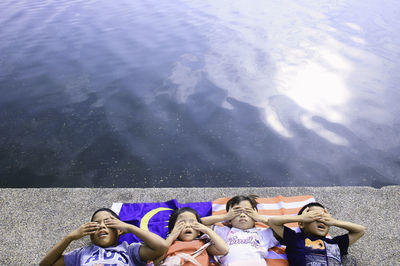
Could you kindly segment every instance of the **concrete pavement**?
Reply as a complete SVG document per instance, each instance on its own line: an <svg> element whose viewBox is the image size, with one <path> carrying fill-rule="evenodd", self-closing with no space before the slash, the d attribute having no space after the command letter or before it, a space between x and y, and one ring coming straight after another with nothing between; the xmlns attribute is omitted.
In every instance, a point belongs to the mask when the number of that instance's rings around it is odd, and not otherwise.
<svg viewBox="0 0 400 266"><path fill-rule="evenodd" d="M176 198L181 202L209 201L221 197L229 197L239 194L255 194L261 197L273 197L279 195L290 196L310 194L314 196L316 200L327 206L333 216L338 219L354 222L366 226L367 231L363 238L350 247L350 255L357 261L357 265L399 265L400 259L400 186L391 186L378 189L367 187L266 187L256 188L252 187L240 188L96 188L54 188L0 189L0 228L3 238L0 247L0 265L37 265L48 250L68 233L84 222L89 220L93 211L101 207L111 207L113 202L147 202L164 201ZM69 250L79 247L88 242L87 238L70 244ZM344 231L332 227L331 234L335 235Z"/></svg>

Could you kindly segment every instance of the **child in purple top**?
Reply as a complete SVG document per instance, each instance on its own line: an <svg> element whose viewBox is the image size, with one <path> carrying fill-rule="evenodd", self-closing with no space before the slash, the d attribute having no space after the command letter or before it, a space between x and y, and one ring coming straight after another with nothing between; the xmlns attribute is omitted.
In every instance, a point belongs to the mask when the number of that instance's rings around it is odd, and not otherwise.
<svg viewBox="0 0 400 266"><path fill-rule="evenodd" d="M93 215L91 221L82 225L70 233L60 242L52 248L42 260L40 266L47 265L145 265L147 260L152 260L159 257L166 251L167 247L166 241L160 237L150 232L141 229L133 225L120 221L118 215L110 209L103 208L96 211ZM92 244L88 246L78 249L66 254L62 254L72 241L79 239L89 234ZM121 234L130 232L134 234L142 240L145 244L134 243L129 245L125 242L118 245L118 239Z"/></svg>

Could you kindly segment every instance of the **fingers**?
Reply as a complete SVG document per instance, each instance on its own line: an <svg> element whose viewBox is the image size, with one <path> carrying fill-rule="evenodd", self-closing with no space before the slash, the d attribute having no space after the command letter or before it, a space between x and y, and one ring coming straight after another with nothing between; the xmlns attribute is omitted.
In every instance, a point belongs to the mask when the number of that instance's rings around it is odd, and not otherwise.
<svg viewBox="0 0 400 266"><path fill-rule="evenodd" d="M206 226L198 222L196 222L192 224L191 227L196 230L200 230L202 228L206 228Z"/></svg>
<svg viewBox="0 0 400 266"><path fill-rule="evenodd" d="M322 209L316 209L310 210L309 206L308 208L305 209L302 215L304 217L304 221L309 222L316 221L321 222L327 225L329 225L331 224L333 219L331 215L327 210L326 208Z"/></svg>
<svg viewBox="0 0 400 266"><path fill-rule="evenodd" d="M315 221L321 219L323 217L323 213L320 212L322 211L311 210L313 211L308 210L308 211L304 213L304 216L305 218L310 220L311 221Z"/></svg>
<svg viewBox="0 0 400 266"><path fill-rule="evenodd" d="M234 214L239 215L242 213L254 213L255 211L255 210L249 207L244 208L239 206L236 206L231 209Z"/></svg>
<svg viewBox="0 0 400 266"><path fill-rule="evenodd" d="M95 222L88 222L80 227L82 235L85 236L85 235L94 234L99 228L99 224Z"/></svg>
<svg viewBox="0 0 400 266"><path fill-rule="evenodd" d="M259 214L257 210L250 207L249 207L244 211L246 211L245 214L249 217L256 222L266 222L266 220L263 221L263 217L260 215Z"/></svg>
<svg viewBox="0 0 400 266"><path fill-rule="evenodd" d="M323 222L325 224L330 225L334 219L329 212L325 209L322 215L321 222Z"/></svg>
<svg viewBox="0 0 400 266"><path fill-rule="evenodd" d="M110 215L108 219L105 220L108 221L121 221L115 217L111 215Z"/></svg>
<svg viewBox="0 0 400 266"><path fill-rule="evenodd" d="M170 236L174 238L177 238L183 229L185 224L183 221L178 221L180 222L177 222L172 230L169 235Z"/></svg>
<svg viewBox="0 0 400 266"><path fill-rule="evenodd" d="M318 214L315 210L310 210L310 208L308 207L303 211L302 216L304 217L305 221L311 221L309 222L317 220L320 218Z"/></svg>
<svg viewBox="0 0 400 266"><path fill-rule="evenodd" d="M183 228L185 224L185 222L184 221L180 221L174 225L176 226L174 227Z"/></svg>
<svg viewBox="0 0 400 266"><path fill-rule="evenodd" d="M244 213L250 217L252 217L252 218L258 214L254 209L250 208L245 208Z"/></svg>
<svg viewBox="0 0 400 266"><path fill-rule="evenodd" d="M176 223L173 229L173 233L174 232L178 233L182 231L185 226L185 222L183 221L179 221L181 222Z"/></svg>
<svg viewBox="0 0 400 266"><path fill-rule="evenodd" d="M83 226L84 229L87 230L95 229L99 228L99 224L96 222L87 222L89 223L85 223Z"/></svg>
<svg viewBox="0 0 400 266"><path fill-rule="evenodd" d="M108 227L113 228L119 225L120 225L121 221L118 219L112 216L110 216L110 217L104 220L104 224Z"/></svg>
<svg viewBox="0 0 400 266"><path fill-rule="evenodd" d="M320 219L322 222L327 221L329 222L332 218L331 214L326 210L328 209L324 209L324 210L321 215L321 219Z"/></svg>
<svg viewBox="0 0 400 266"><path fill-rule="evenodd" d="M324 217L319 220L320 222L324 223L324 224L329 226L333 224L334 219L333 218L329 216L330 217Z"/></svg>
<svg viewBox="0 0 400 266"><path fill-rule="evenodd" d="M201 231L203 225L197 222L196 222L192 224L191 223L191 227L196 230Z"/></svg>
<svg viewBox="0 0 400 266"><path fill-rule="evenodd" d="M233 216L232 218L238 215L240 215L240 213L244 211L242 207L238 206L234 206L236 207L232 207L229 211L229 213Z"/></svg>
<svg viewBox="0 0 400 266"><path fill-rule="evenodd" d="M256 213L257 211L255 209L248 207L243 210L247 213Z"/></svg>
<svg viewBox="0 0 400 266"><path fill-rule="evenodd" d="M324 211L323 215L324 213L324 216L328 216L331 217L331 215L325 207Z"/></svg>

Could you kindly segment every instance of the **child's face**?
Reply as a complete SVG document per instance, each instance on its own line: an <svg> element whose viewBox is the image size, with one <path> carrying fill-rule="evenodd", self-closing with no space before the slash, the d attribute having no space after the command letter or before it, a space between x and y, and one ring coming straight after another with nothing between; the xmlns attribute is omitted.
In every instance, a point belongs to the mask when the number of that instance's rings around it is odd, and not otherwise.
<svg viewBox="0 0 400 266"><path fill-rule="evenodd" d="M192 228L191 225L196 222L198 222L196 216L191 212L185 212L180 214L177 218L175 225L179 224L178 223L183 221L185 225L184 226L184 227L180 233L178 238L182 241L189 241L193 240L197 237L199 236L200 232Z"/></svg>
<svg viewBox="0 0 400 266"><path fill-rule="evenodd" d="M231 222L232 226L243 230L253 228L255 225L255 221L251 218L243 211L239 215L232 219ZM248 200L244 200L231 207L232 208L238 206L244 209L246 208L250 208L253 209L252 205L251 204Z"/></svg>
<svg viewBox="0 0 400 266"><path fill-rule="evenodd" d="M321 237L325 237L329 232L330 227L321 222L317 220L317 221L310 222L306 223L299 223L299 225L303 232L307 235ZM315 211L313 210L324 212L324 209L318 206L313 206L309 208L309 211Z"/></svg>
<svg viewBox="0 0 400 266"><path fill-rule="evenodd" d="M99 224L99 228L94 234L90 236L92 242L97 245L103 247L108 247L117 244L118 239L119 235L117 230L112 228L108 228L105 224L105 221L111 217L110 213L106 211L99 211L93 218L93 222L97 222Z"/></svg>

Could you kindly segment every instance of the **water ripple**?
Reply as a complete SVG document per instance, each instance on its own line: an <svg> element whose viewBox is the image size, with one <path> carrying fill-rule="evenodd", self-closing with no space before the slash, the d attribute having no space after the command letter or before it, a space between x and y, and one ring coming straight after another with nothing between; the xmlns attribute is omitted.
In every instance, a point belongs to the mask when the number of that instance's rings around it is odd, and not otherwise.
<svg viewBox="0 0 400 266"><path fill-rule="evenodd" d="M292 0L278 1L177 1L173 2L137 1L8 1L0 3L0 130L0 186L11 186L256 186L367 185L376 187L399 183L399 93L397 89L400 56L399 23L400 4L395 1L308 1L301 4Z"/></svg>

